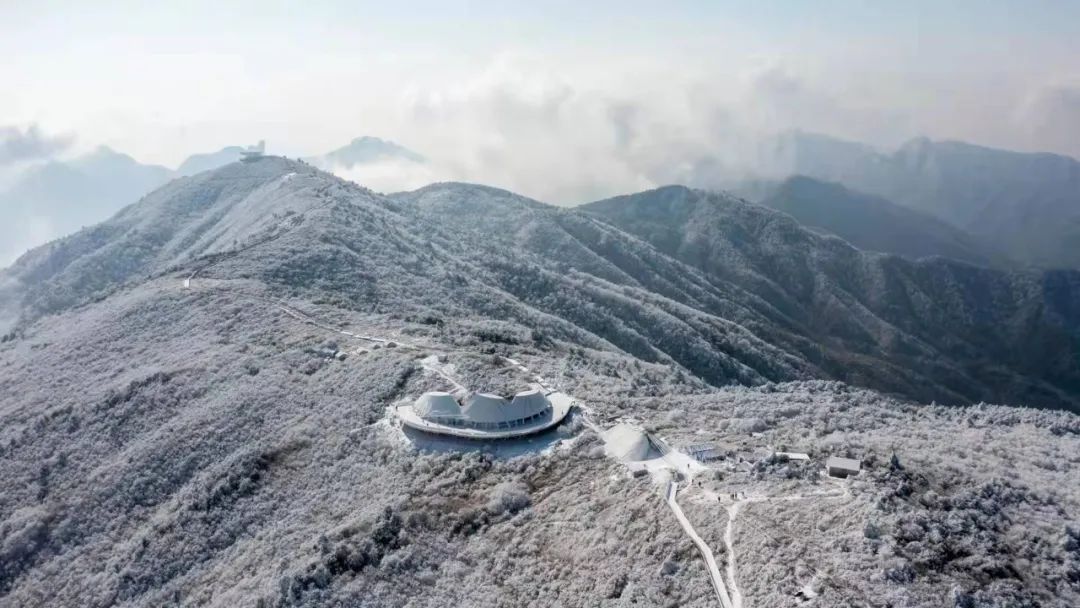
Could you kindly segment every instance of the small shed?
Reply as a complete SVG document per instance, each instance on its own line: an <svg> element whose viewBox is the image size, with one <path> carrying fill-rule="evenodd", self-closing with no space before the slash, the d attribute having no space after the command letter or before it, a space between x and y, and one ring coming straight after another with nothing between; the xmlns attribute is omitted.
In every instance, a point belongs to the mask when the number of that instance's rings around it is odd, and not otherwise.
<svg viewBox="0 0 1080 608"><path fill-rule="evenodd" d="M832 456L827 459L826 464L826 468L829 475L834 477L843 478L853 475L858 475L861 470L861 463L859 460L841 457Z"/></svg>
<svg viewBox="0 0 1080 608"><path fill-rule="evenodd" d="M811 460L808 454L800 452L790 452L778 451L774 453L775 458L786 459L789 461L805 462Z"/></svg>

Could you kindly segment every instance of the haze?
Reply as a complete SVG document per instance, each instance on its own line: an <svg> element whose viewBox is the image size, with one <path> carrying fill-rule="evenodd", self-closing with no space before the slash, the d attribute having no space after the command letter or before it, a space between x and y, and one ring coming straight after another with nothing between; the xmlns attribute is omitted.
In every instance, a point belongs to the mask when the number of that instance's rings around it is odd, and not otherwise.
<svg viewBox="0 0 1080 608"><path fill-rule="evenodd" d="M9 3L0 10L0 74L6 89L0 100L0 164L75 154L104 144L144 162L175 167L190 154L266 139L273 153L299 156L323 153L359 135L378 135L424 154L431 162L422 168L385 165L353 178L378 177L381 186L407 188L436 180L468 180L500 186L553 203L572 204L664 183L689 181L695 160L709 155L734 173L745 169L747 151L764 135L794 128L891 147L919 134L1006 148L1080 156L1080 5L1068 2L911 2L890 4L835 1L823 3L635 2L576 3L478 2L454 9L437 2L405 3L318 2L293 5L272 2L190 3L184 7L149 8L140 3Z"/></svg>

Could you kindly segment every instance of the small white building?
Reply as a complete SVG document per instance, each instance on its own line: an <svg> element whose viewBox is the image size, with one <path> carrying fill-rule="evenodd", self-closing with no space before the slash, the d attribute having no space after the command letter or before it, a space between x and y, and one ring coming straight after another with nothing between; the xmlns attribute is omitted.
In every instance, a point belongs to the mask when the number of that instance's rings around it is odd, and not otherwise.
<svg viewBox="0 0 1080 608"><path fill-rule="evenodd" d="M859 460L834 456L827 458L826 465L827 473L831 476L841 478L845 478L854 475L858 475L861 470L861 463Z"/></svg>

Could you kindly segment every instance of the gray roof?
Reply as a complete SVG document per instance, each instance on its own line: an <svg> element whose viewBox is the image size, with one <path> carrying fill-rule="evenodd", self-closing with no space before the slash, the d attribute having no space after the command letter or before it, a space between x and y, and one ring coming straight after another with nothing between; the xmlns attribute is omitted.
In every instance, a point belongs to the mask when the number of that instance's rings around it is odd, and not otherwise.
<svg viewBox="0 0 1080 608"><path fill-rule="evenodd" d="M859 460L834 456L827 458L826 465L827 468L834 468L851 471L861 471L861 463Z"/></svg>
<svg viewBox="0 0 1080 608"><path fill-rule="evenodd" d="M414 408L418 415L424 418L445 417L456 417L461 416L461 410L459 405L455 398L450 394L445 392L428 392L421 396L415 403Z"/></svg>

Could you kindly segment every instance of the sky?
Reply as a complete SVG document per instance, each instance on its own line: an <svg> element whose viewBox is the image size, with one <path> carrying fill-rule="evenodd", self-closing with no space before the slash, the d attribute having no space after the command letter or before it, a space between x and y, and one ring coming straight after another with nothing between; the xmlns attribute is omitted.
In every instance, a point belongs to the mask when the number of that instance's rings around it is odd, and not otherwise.
<svg viewBox="0 0 1080 608"><path fill-rule="evenodd" d="M324 153L362 134L398 141L431 159L425 168L380 166L380 185L409 187L438 178L480 181L556 203L575 203L679 179L692 159L706 152L737 168L757 140L792 128L890 147L919 135L1027 151L1049 151L1080 157L1080 2L1039 0L927 1L681 1L319 2L67 2L0 0L0 166L22 160L74 155L104 144L144 162L176 167L187 155L265 139L270 152L294 156Z"/></svg>

